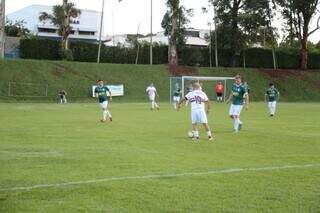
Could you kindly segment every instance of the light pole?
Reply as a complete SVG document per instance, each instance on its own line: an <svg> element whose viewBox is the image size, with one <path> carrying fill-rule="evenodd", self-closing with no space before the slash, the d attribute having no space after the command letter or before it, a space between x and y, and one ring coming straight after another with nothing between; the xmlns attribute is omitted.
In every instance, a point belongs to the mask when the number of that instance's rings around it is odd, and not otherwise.
<svg viewBox="0 0 320 213"><path fill-rule="evenodd" d="M102 32L103 24L104 14L104 10L105 0L103 0L102 5L101 16L100 25L99 40L99 46L98 50L97 63L100 63L101 52L102 40Z"/></svg>
<svg viewBox="0 0 320 213"><path fill-rule="evenodd" d="M218 59L218 45L217 41L218 43L217 28L217 13L216 6L214 3L214 21L215 33L214 37L215 35L215 64L217 68L219 66Z"/></svg>
<svg viewBox="0 0 320 213"><path fill-rule="evenodd" d="M0 43L1 47L0 45L1 51L1 58L4 58L5 54L5 0L1 0L0 9Z"/></svg>
<svg viewBox="0 0 320 213"><path fill-rule="evenodd" d="M153 34L152 36L153 32L153 0L151 0L151 8L150 23L150 65L154 64L153 63Z"/></svg>

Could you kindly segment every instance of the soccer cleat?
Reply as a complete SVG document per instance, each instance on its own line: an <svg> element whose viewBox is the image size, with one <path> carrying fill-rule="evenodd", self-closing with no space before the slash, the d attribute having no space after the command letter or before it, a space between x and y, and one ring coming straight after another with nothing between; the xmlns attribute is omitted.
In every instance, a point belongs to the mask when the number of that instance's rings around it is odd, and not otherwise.
<svg viewBox="0 0 320 213"><path fill-rule="evenodd" d="M209 141L213 141L213 137L211 136L209 136L208 139Z"/></svg>
<svg viewBox="0 0 320 213"><path fill-rule="evenodd" d="M275 115L271 114L270 113L270 117L273 117Z"/></svg>
<svg viewBox="0 0 320 213"><path fill-rule="evenodd" d="M200 141L199 140L199 137L193 137L192 140L196 142Z"/></svg>
<svg viewBox="0 0 320 213"><path fill-rule="evenodd" d="M232 133L234 133L235 134L239 132L238 130L234 129L233 128Z"/></svg>
<svg viewBox="0 0 320 213"><path fill-rule="evenodd" d="M114 121L113 120L112 117L109 117L110 122Z"/></svg>
<svg viewBox="0 0 320 213"><path fill-rule="evenodd" d="M101 119L100 122L105 123L106 121L107 120Z"/></svg>

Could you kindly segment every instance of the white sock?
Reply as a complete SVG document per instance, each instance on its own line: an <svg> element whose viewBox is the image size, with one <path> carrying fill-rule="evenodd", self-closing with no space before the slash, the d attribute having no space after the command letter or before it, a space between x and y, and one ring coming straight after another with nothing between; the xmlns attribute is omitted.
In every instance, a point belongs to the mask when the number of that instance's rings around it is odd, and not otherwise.
<svg viewBox="0 0 320 213"><path fill-rule="evenodd" d="M155 107L158 108L159 108L159 106L155 101L154 103Z"/></svg>
<svg viewBox="0 0 320 213"><path fill-rule="evenodd" d="M103 120L106 120L107 119L107 115L108 115L106 110L103 110Z"/></svg>
<svg viewBox="0 0 320 213"><path fill-rule="evenodd" d="M112 118L112 115L111 114L107 109L106 113L107 111L107 117Z"/></svg>
<svg viewBox="0 0 320 213"><path fill-rule="evenodd" d="M209 138L213 136L212 135L211 131L209 131L208 130L207 135Z"/></svg>
<svg viewBox="0 0 320 213"><path fill-rule="evenodd" d="M239 119L235 119L234 122L234 130L237 131L238 131L239 125Z"/></svg>
<svg viewBox="0 0 320 213"><path fill-rule="evenodd" d="M153 100L151 103L151 109L154 109L155 105L155 102Z"/></svg>

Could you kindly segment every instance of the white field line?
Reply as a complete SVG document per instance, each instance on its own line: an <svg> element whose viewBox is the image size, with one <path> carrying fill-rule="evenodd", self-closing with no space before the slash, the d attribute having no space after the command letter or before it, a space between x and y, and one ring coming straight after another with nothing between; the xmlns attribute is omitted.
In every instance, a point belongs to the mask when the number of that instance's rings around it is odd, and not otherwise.
<svg viewBox="0 0 320 213"><path fill-rule="evenodd" d="M159 174L139 176L116 177L112 177L100 179L96 179L80 181L66 182L62 183L44 184L35 185L31 186L27 186L7 188L0 188L0 192L19 191L26 191L36 189L47 188L51 188L75 185L91 184L104 182L117 181L131 180L152 179L161 178L178 177L199 176L203 176L217 174L239 173L242 172L258 172L269 171L280 170L295 169L316 168L320 168L320 164L307 164L303 165L297 165L275 166L270 167L250 168L233 168L221 170L217 170L200 172L173 173L171 174Z"/></svg>

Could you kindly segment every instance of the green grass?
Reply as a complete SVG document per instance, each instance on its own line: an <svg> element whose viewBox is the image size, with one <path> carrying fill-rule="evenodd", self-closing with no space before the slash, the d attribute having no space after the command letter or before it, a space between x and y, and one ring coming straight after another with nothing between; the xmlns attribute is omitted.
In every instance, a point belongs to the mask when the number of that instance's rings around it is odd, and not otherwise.
<svg viewBox="0 0 320 213"><path fill-rule="evenodd" d="M64 89L68 92L69 100L81 102L88 101L91 91L91 86L95 84L98 79L102 79L106 80L108 84L125 84L125 96L117 99L117 101L126 102L140 102L145 101L145 89L150 82L154 82L160 95L160 101L169 101L169 73L164 65L157 65L153 66L145 65L119 64L102 64L73 62L53 61L25 60L0 60L0 102L7 102L28 101L41 102L56 101L58 91ZM319 88L320 75L320 71L308 71L304 72L298 71L287 72L275 71L279 74L271 75L267 74L256 69L226 68L199 68L199 74L202 76L233 76L238 73L244 76L248 82L251 88L251 96L252 100L257 101L263 100L265 91L270 82L274 82L280 91L282 101L298 101L311 102L320 101L320 86ZM35 83L49 84L48 94L48 98L17 98L7 97L8 93L8 82ZM24 88L20 88L17 92L23 92Z"/></svg>
<svg viewBox="0 0 320 213"><path fill-rule="evenodd" d="M189 109L184 108L181 112L176 112L167 104L162 104L159 112L148 111L148 105L143 103L120 104L115 103L110 106L115 122L103 124L99 122L100 112L97 104L70 104L62 106L57 104L0 104L0 212L247 212L320 212L320 167L295 168L210 174L194 176L189 175L178 177L160 176L167 174L175 174L227 170L233 168L258 168L294 165L320 164L320 141L319 104L279 103L277 117L269 118L265 103L253 103L248 112L243 112L244 130L236 135L231 133L232 124L227 115L229 107L225 104L214 104L212 113L208 117L216 136L215 142L211 143L203 138L198 145L192 142L185 136L190 128ZM145 176L146 175L160 175L150 179L131 179L113 180L84 184L13 191L3 190L15 187L26 187L41 184L51 184L119 177Z"/></svg>
<svg viewBox="0 0 320 213"><path fill-rule="evenodd" d="M168 72L164 66L157 65L153 66L143 65L104 64L86 63L73 62L53 61L25 60L0 60L0 99L8 101L14 99L6 97L8 93L8 83L13 82L32 83L49 84L48 92L49 100L56 100L57 95L60 90L65 89L68 93L70 98L74 101L78 99L82 101L89 98L91 94L91 86L96 84L97 80L101 79L105 80L107 84L124 84L125 88L125 96L117 99L119 101L131 102L144 100L146 87L153 81L156 85L160 94L164 94L160 98L165 101L169 100L169 77ZM19 101L23 100L30 100L42 102L46 99L19 98L15 99Z"/></svg>

